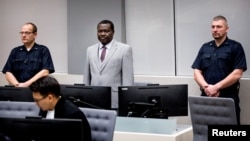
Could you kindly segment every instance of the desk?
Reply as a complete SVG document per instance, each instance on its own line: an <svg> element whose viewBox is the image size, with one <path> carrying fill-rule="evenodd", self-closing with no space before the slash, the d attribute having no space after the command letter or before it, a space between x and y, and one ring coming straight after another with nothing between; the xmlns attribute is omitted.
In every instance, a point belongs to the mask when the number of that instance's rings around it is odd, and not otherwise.
<svg viewBox="0 0 250 141"><path fill-rule="evenodd" d="M138 118L134 118L128 117L130 118L122 117L117 117L117 120L114 135L113 141L192 141L193 139L192 126L190 125L178 125L176 124L176 120L172 119L171 120L165 119L156 119Z"/></svg>

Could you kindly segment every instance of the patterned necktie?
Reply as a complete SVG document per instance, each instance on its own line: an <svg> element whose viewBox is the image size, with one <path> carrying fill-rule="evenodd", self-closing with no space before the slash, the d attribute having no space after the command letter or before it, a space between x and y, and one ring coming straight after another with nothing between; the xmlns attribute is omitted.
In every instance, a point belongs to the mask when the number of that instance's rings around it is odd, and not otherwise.
<svg viewBox="0 0 250 141"><path fill-rule="evenodd" d="M106 51L106 47L104 46L103 45L102 50L101 57L100 58L103 63L104 58L105 60Z"/></svg>

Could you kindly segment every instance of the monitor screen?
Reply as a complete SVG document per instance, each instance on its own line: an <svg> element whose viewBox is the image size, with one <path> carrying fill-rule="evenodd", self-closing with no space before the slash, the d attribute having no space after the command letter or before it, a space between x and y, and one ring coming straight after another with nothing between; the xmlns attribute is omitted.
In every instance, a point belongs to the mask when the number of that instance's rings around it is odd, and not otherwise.
<svg viewBox="0 0 250 141"><path fill-rule="evenodd" d="M167 118L170 116L187 116L188 114L188 88L187 84L178 84L176 85L170 85L148 86L122 86L118 87L119 104L119 108L118 110L119 116L135 117L154 118Z"/></svg>
<svg viewBox="0 0 250 141"><path fill-rule="evenodd" d="M32 95L32 93L28 87L16 87L4 86L0 86L0 101L19 101L28 102L32 102L34 101Z"/></svg>
<svg viewBox="0 0 250 141"><path fill-rule="evenodd" d="M83 141L83 137L82 122L80 119L49 119L21 118L0 118L0 133L6 137L7 137L12 141L57 141L55 140L62 141Z"/></svg>
<svg viewBox="0 0 250 141"><path fill-rule="evenodd" d="M111 87L101 86L88 86L74 85L70 85L62 84L61 87L61 92L63 97L70 100L75 103L78 107L94 108L103 109L111 109Z"/></svg>

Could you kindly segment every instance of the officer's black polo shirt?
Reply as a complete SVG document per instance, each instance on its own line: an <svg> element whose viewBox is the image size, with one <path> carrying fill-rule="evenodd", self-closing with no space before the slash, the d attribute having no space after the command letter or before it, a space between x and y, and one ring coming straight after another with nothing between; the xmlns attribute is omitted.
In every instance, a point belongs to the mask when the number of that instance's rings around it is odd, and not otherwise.
<svg viewBox="0 0 250 141"><path fill-rule="evenodd" d="M192 66L193 69L197 69L202 70L203 75L205 79L208 84L214 84L220 81L226 77L235 69L242 69L245 71L247 68L245 54L242 45L238 42L227 38L219 47L216 47L215 41L211 41L207 43L203 44Z"/></svg>
<svg viewBox="0 0 250 141"><path fill-rule="evenodd" d="M27 51L24 45L13 48L7 61L2 71L4 73L9 72L13 73L13 74L19 82L24 82L28 80L34 76L36 74L43 69L48 69L50 73L54 73L54 67L49 49L45 46L41 45L35 43L33 47L32 47L30 51Z"/></svg>

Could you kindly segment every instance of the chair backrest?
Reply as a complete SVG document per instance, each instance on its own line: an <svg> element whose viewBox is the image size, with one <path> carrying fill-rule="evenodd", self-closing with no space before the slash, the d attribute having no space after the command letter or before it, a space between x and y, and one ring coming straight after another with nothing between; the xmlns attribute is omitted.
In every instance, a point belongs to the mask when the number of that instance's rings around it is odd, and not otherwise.
<svg viewBox="0 0 250 141"><path fill-rule="evenodd" d="M207 141L208 139L208 125L237 125L236 115L235 110L235 105L233 99L229 98L214 97L196 96L190 96L188 97L189 103L191 120L193 129L193 141Z"/></svg>
<svg viewBox="0 0 250 141"><path fill-rule="evenodd" d="M113 110L96 109L92 108L87 108L79 107L80 109L86 116L91 128L92 140L93 141L112 141L114 133L116 120L117 112Z"/></svg>
<svg viewBox="0 0 250 141"><path fill-rule="evenodd" d="M11 117L24 118L28 116L38 116L39 111L39 107L33 102L27 102L11 101L0 101L0 117Z"/></svg>

